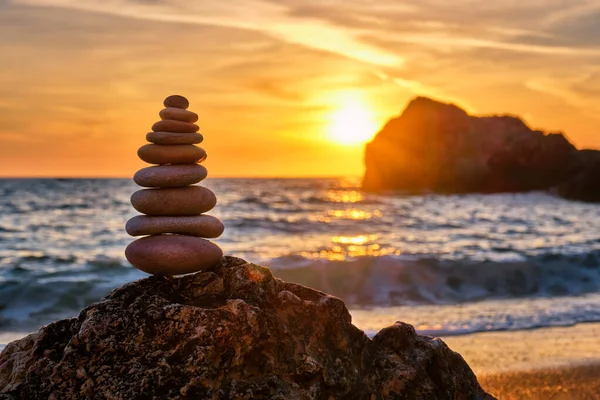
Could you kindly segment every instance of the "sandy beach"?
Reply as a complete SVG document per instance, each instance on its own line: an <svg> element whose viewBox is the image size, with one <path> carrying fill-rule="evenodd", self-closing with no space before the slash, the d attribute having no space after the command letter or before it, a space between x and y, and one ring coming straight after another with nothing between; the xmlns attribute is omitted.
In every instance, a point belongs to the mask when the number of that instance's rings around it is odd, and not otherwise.
<svg viewBox="0 0 600 400"><path fill-rule="evenodd" d="M600 334L600 324L580 324L570 327L548 328L515 332L495 332L443 338L448 345L464 357L477 375L482 386L490 393L500 399L567 399L571 400L590 399L600 399L600 348L597 344L597 339Z"/></svg>
<svg viewBox="0 0 600 400"><path fill-rule="evenodd" d="M479 378L480 383L488 392L500 399L529 399L544 400L548 399L565 400L600 399L600 364L593 365L571 366L549 369L484 375Z"/></svg>

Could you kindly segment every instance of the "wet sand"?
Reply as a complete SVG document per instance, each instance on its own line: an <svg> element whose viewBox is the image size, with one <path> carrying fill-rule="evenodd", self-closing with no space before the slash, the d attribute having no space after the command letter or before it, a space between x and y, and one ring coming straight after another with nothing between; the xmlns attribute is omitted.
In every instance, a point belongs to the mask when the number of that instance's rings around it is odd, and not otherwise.
<svg viewBox="0 0 600 400"><path fill-rule="evenodd" d="M499 399L507 399L566 400L600 399L600 364L586 366L564 367L542 370L522 372L508 372L479 376L479 381L484 389Z"/></svg>
<svg viewBox="0 0 600 400"><path fill-rule="evenodd" d="M523 331L480 333L471 335L442 338L446 343L465 358L477 376L482 386L491 394L500 399L572 400L589 399L600 399L600 323L582 324L571 327L549 328Z"/></svg>

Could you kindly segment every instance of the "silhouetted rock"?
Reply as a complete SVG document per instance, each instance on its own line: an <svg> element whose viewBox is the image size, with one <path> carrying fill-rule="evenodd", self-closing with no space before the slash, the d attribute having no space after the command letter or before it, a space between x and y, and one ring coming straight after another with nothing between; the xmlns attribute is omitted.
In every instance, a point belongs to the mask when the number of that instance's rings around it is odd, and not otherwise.
<svg viewBox="0 0 600 400"><path fill-rule="evenodd" d="M413 327L400 322L383 330L371 340L351 323L351 317L342 300L309 288L275 279L268 269L234 258L227 257L212 270L176 278L155 276L128 284L114 291L101 301L84 309L78 318L55 322L21 340L9 344L0 356L0 398L40 399L314 399L493 399L480 388L475 376L461 356L448 348L441 340L417 335Z"/></svg>
<svg viewBox="0 0 600 400"><path fill-rule="evenodd" d="M454 105L441 103L430 99L419 97L410 103L400 117L390 120L366 148L366 170L363 186L366 191L400 191L408 193L473 193L517 192L548 189L565 182L583 171L580 152L560 133L547 134L528 128L519 118L508 116L474 117Z"/></svg>
<svg viewBox="0 0 600 400"><path fill-rule="evenodd" d="M590 150L582 150L579 157L580 165L578 172L555 188L554 192L565 198L575 200L590 202L600 202L600 151Z"/></svg>

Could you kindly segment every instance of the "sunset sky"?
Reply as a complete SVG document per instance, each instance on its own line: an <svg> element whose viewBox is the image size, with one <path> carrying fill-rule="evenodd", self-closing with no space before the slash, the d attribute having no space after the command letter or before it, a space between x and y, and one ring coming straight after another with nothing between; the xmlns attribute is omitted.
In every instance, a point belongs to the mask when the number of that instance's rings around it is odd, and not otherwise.
<svg viewBox="0 0 600 400"><path fill-rule="evenodd" d="M474 114L506 113L520 115L533 128L563 132L579 147L600 147L600 1L537 0L427 0L421 1L373 0L0 0L0 176L130 176L144 164L135 155L151 125L157 120L165 96L176 93L189 97L192 111L199 113L210 176L335 176L360 175L363 170L363 145L388 118L398 115L413 96L422 95L458 104Z"/></svg>

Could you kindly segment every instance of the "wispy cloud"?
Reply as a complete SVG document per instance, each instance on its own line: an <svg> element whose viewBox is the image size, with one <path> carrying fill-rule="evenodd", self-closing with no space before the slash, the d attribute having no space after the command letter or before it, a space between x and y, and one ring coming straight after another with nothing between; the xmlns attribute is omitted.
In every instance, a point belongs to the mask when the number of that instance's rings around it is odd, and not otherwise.
<svg viewBox="0 0 600 400"><path fill-rule="evenodd" d="M242 160L263 159L257 168L266 174L286 164L293 151L299 164L309 157L315 173L325 169L332 174L361 171L361 152L343 155L332 148L325 149L316 139L327 125L327 113L336 108L331 100L348 91L363 96L380 122L399 113L412 96L423 95L457 103L470 111L524 115L538 128L567 131L576 144L600 147L598 107L600 103L600 0L497 0L425 0L417 2L399 0L0 0L0 125L4 146L0 146L0 169L14 167L14 162L2 164L3 157L22 154L24 169L37 160L51 161L50 149L68 163L69 157L79 160L98 152L110 155L96 167L106 171L134 170L130 155L140 143L135 132L156 118L157 99L176 91L189 95L201 116L201 127L212 133L211 154L219 174L235 174L235 165L226 161L233 152Z"/></svg>
<svg viewBox="0 0 600 400"><path fill-rule="evenodd" d="M180 23L205 24L258 31L292 43L330 52L368 63L379 65L399 65L403 58L361 42L357 38L361 33L360 29L356 30L334 25L322 20L308 17L304 18L297 18L289 14L289 9L284 5L257 0L239 0L228 2L217 0L205 0L201 2L167 1L155 1L145 2L121 0L16 0L17 4L67 8L111 14L126 17L156 21Z"/></svg>
<svg viewBox="0 0 600 400"><path fill-rule="evenodd" d="M209 25L259 32L289 43L338 55L380 68L379 72L389 76L407 90L422 93L447 93L444 89L414 76L410 76L411 67L404 65L418 63L420 59L435 57L443 64L451 60L464 63L464 53L472 57L474 51L494 51L506 54L504 60L509 63L521 54L526 57L547 56L576 58L583 62L600 58L600 41L588 42L582 37L578 46L577 39L564 34L562 23L576 21L600 10L600 0L575 1L567 5L561 0L534 0L526 2L508 0L492 3L482 0L459 0L450 3L437 0L426 0L419 2L348 0L344 1L268 0L206 0L199 2L179 0L14 0L15 4L74 9L157 22ZM255 87L266 88L270 85L259 84ZM600 39L600 27L595 34Z"/></svg>
<svg viewBox="0 0 600 400"><path fill-rule="evenodd" d="M561 8L550 12L542 18L542 24L547 27L550 28L558 23L571 20L576 20L582 17L597 14L600 10L600 2L593 0L579 0L566 3L563 3Z"/></svg>

